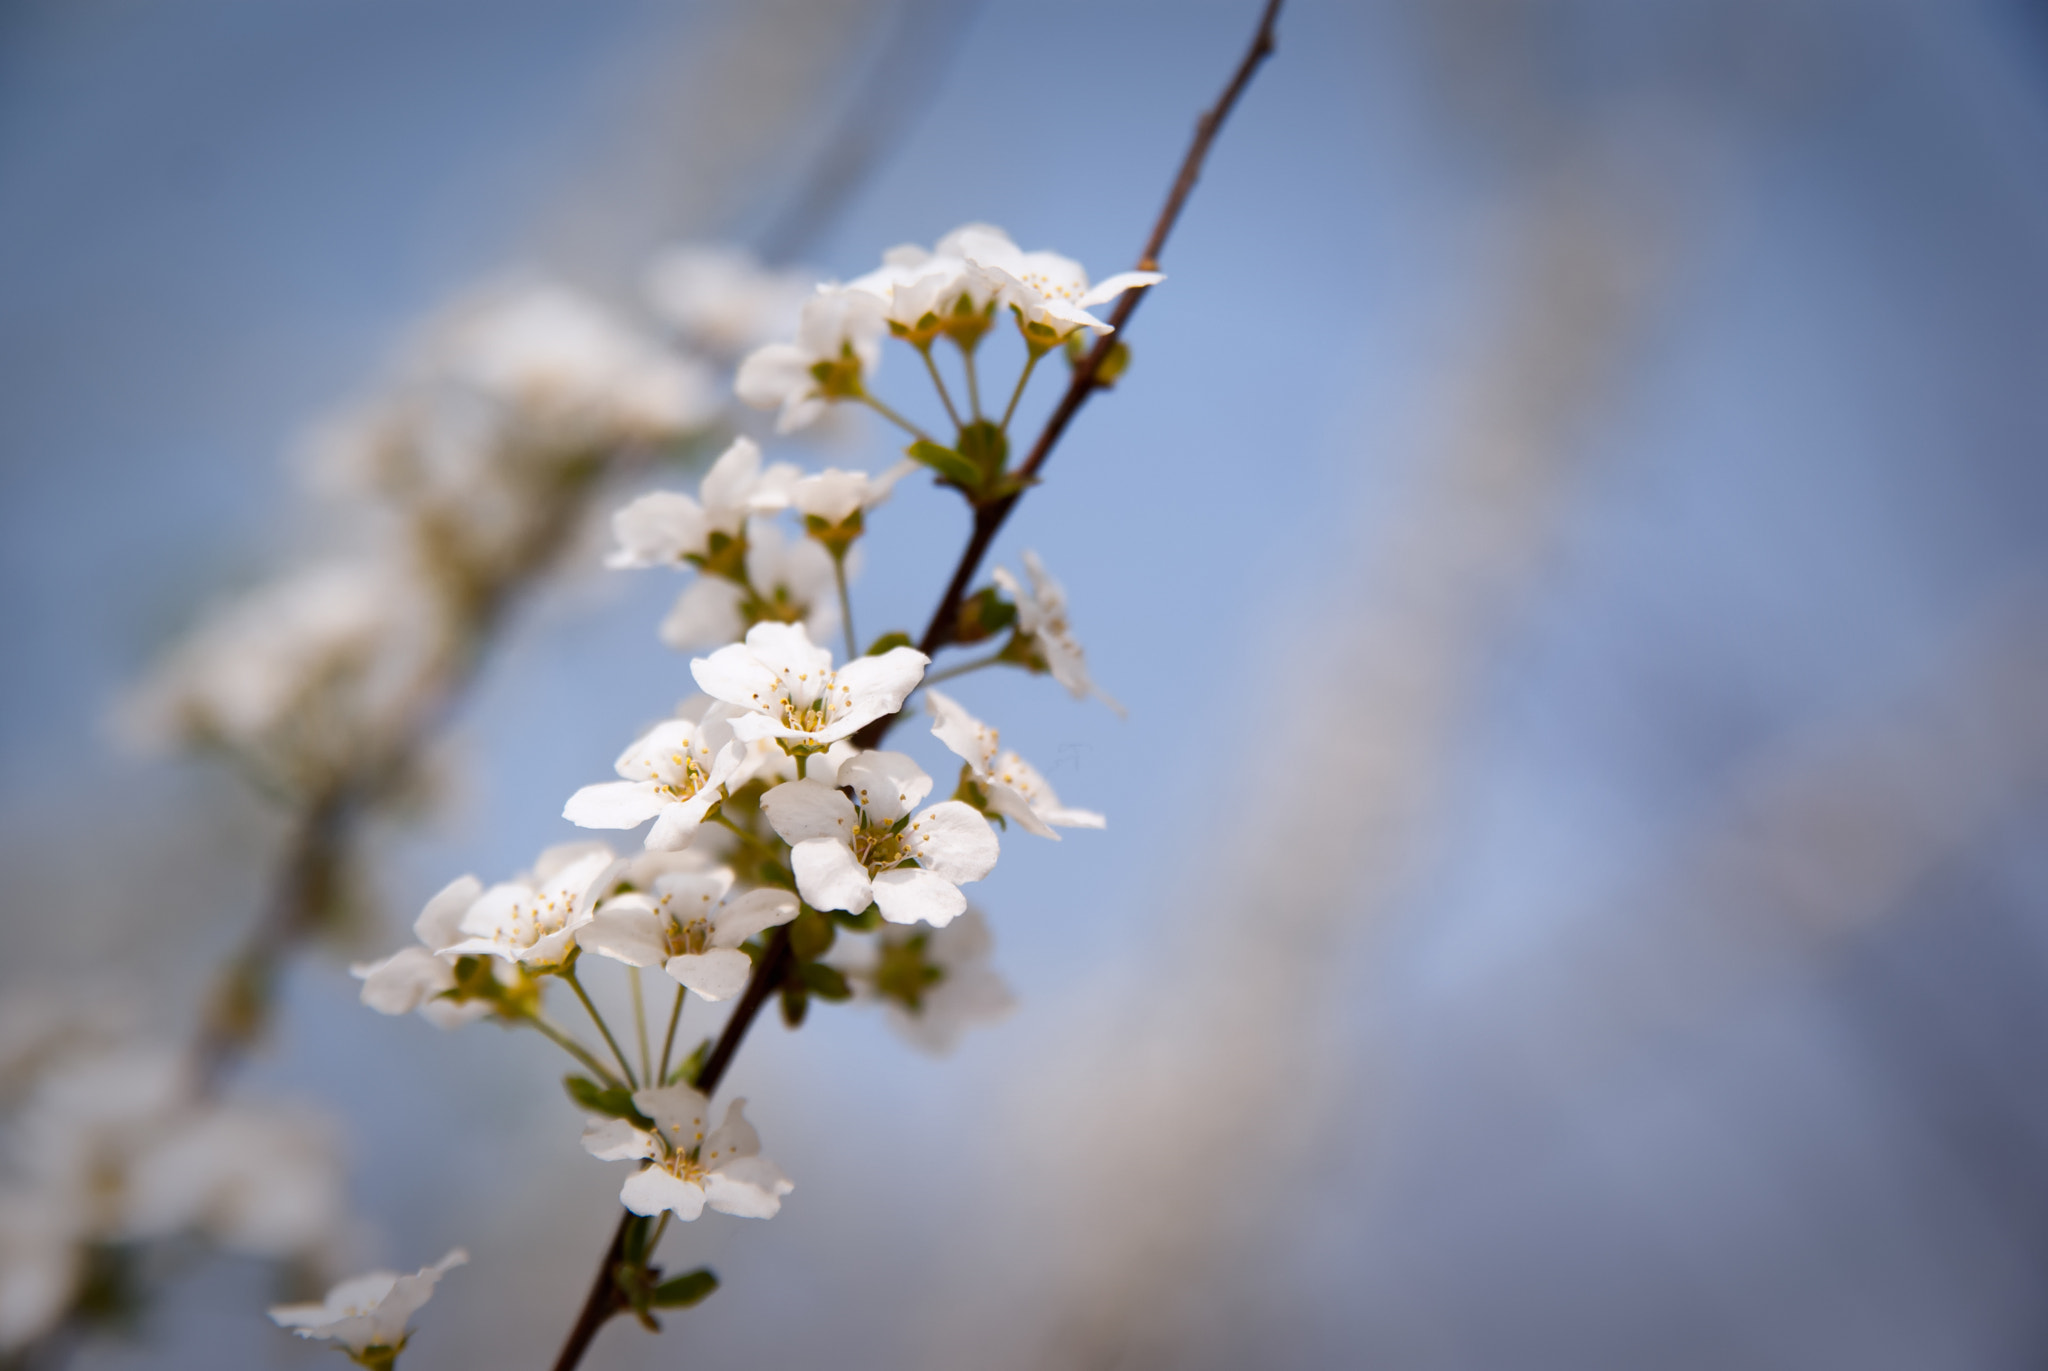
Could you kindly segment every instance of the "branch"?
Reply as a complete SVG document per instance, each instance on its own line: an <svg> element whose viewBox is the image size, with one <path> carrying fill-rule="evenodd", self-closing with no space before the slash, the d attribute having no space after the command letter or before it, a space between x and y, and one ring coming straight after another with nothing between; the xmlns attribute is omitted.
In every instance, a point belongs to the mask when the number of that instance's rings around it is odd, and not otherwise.
<svg viewBox="0 0 2048 1371"><path fill-rule="evenodd" d="M1283 0L1267 0L1252 41L1216 104L1200 116L1195 135L1138 261L1139 270L1152 270L1198 178L1213 141L1262 61L1275 50L1274 26ZM776 929L741 998L707 1058L695 1085L707 1097L713 1094L758 1012L779 985L789 962L787 925ZM950 639L964 595L994 538L1021 496L1020 492L976 509L973 532L918 646L928 656ZM1026 477L1036 476L1074 416L1097 387L1096 377L1113 344L1114 331L1125 327L1146 289L1126 291L1109 319L1113 332L1103 334L1076 368L1068 388L1019 472ZM574 1371L601 1325L626 1305L614 1281L632 1214L622 1214L578 1318L555 1364L555 1371ZM856 746L869 749L882 739L898 715L875 721L853 737Z"/></svg>
<svg viewBox="0 0 2048 1371"><path fill-rule="evenodd" d="M1282 0L1267 0L1251 43L1215 105L1200 115L1194 137L1136 264L1139 270L1157 270L1159 257L1201 173L1212 144L1261 63L1275 50L1275 27ZM1108 321L1112 331L1102 334L1074 370L1069 385L1018 471L1027 484L1041 470L1073 418L1099 386L1096 379L1100 369L1149 287L1125 291ZM1021 491L976 508L971 536L917 646L928 657L951 641L961 606L987 552L1021 496ZM895 721L893 716L873 722L852 739L857 747L871 748L881 741Z"/></svg>

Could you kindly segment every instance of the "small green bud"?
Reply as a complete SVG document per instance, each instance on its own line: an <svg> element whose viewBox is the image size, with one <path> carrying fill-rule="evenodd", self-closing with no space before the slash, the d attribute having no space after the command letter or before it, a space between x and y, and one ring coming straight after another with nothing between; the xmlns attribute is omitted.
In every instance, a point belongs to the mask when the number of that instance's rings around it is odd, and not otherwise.
<svg viewBox="0 0 2048 1371"><path fill-rule="evenodd" d="M803 965L801 973L806 989L818 998L830 1002L841 1002L851 998L852 990L842 972L831 966L816 962L808 962Z"/></svg>
<svg viewBox="0 0 2048 1371"><path fill-rule="evenodd" d="M982 589L962 602L956 618L951 640L956 644L965 645L982 641L1011 626L1016 620L1016 607L1002 598L994 586Z"/></svg>
<svg viewBox="0 0 2048 1371"><path fill-rule="evenodd" d="M789 939L792 952L800 961L809 962L830 949L837 933L832 922L817 910L806 908L791 922Z"/></svg>
<svg viewBox="0 0 2048 1371"><path fill-rule="evenodd" d="M864 655L871 656L878 656L898 647L914 647L914 641L907 632L893 631L882 635L869 645Z"/></svg>
<svg viewBox="0 0 2048 1371"><path fill-rule="evenodd" d="M718 1288L720 1282L708 1268L699 1269L665 1280L655 1287L649 1302L653 1306L663 1308L679 1308L693 1306L706 1298Z"/></svg>

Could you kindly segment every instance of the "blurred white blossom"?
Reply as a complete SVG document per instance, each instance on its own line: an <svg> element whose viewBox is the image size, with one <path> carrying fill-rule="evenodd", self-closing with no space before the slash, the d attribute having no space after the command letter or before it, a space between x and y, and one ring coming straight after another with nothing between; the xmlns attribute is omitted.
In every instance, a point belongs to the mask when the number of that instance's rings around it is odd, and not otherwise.
<svg viewBox="0 0 2048 1371"><path fill-rule="evenodd" d="M372 1349L401 1350L407 1338L410 1318L431 1299L439 1279L453 1267L468 1263L468 1253L457 1247L437 1262L409 1275L379 1269L341 1281L328 1290L322 1302L272 1306L268 1312L272 1320L303 1338L336 1340L357 1359Z"/></svg>

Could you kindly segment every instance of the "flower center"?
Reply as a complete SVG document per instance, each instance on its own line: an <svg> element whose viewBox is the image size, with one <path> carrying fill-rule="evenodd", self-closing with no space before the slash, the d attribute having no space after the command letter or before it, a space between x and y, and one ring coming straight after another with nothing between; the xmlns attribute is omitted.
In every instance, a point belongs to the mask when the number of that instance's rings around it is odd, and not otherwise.
<svg viewBox="0 0 2048 1371"><path fill-rule="evenodd" d="M701 954L709 948L713 929L709 918L699 917L686 920L671 919L668 925L665 940L670 956Z"/></svg>
<svg viewBox="0 0 2048 1371"><path fill-rule="evenodd" d="M658 767L650 762L650 778L654 781L659 792L674 800L687 800L696 794L708 778L708 773L693 752L669 753L670 774L676 779L664 779Z"/></svg>

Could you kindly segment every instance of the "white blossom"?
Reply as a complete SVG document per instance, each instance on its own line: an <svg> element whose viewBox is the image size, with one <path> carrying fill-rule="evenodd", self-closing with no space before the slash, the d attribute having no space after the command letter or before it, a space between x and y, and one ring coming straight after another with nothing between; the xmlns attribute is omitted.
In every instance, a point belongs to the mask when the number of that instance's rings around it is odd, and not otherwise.
<svg viewBox="0 0 2048 1371"><path fill-rule="evenodd" d="M492 1005L482 998L457 1002L442 996L456 986L454 967L457 955L447 950L464 940L460 922L484 891L481 882L471 874L453 880L429 901L413 925L418 942L376 962L351 964L351 975L364 982L360 997L362 1004L387 1016L417 1012L442 1030L459 1027L491 1013Z"/></svg>
<svg viewBox="0 0 2048 1371"><path fill-rule="evenodd" d="M766 268L747 250L724 245L688 244L665 248L654 257L645 276L648 300L657 314L680 331L694 347L732 358L787 334L795 327L804 303L815 292L815 276L799 270Z"/></svg>
<svg viewBox="0 0 2048 1371"><path fill-rule="evenodd" d="M795 343L771 343L752 352L740 365L734 386L741 400L757 409L780 409L776 431L787 434L815 422L831 399L857 397L879 362L881 338L885 328L883 303L872 292L822 284L802 308Z"/></svg>
<svg viewBox="0 0 2048 1371"><path fill-rule="evenodd" d="M343 1211L340 1165L331 1148L332 1123L308 1113L272 1105L230 1104L201 1107L152 1132L132 1157L123 1236L150 1239L197 1229L231 1250L266 1257L282 1257L312 1249L332 1232Z"/></svg>
<svg viewBox="0 0 2048 1371"><path fill-rule="evenodd" d="M840 766L833 785L807 779L779 785L764 795L761 808L779 835L792 845L791 862L801 896L816 909L861 913L874 903L889 922L945 925L967 907L959 885L981 879L994 867L999 853L998 838L984 817L964 802L949 800L912 814L932 788L932 779L905 755L891 752L867 752Z"/></svg>
<svg viewBox="0 0 2048 1371"><path fill-rule="evenodd" d="M606 560L612 568L634 568L699 562L714 552L714 537L736 538L744 531L748 516L786 509L798 472L793 464L777 463L763 468L760 447L744 435L736 439L706 472L695 498L681 492L657 491L641 496L615 513L611 524L619 546Z"/></svg>
<svg viewBox="0 0 2048 1371"><path fill-rule="evenodd" d="M429 1301L440 1278L453 1267L468 1263L468 1253L459 1247L448 1252L441 1260L410 1275L379 1269L343 1281L330 1288L322 1302L272 1306L268 1312L274 1323L293 1330L300 1338L336 1340L356 1355L373 1348L400 1349L410 1333L407 1325L412 1316Z"/></svg>
<svg viewBox="0 0 2048 1371"><path fill-rule="evenodd" d="M854 981L885 1004L892 1027L916 1046L937 1055L951 1051L967 1028L1001 1019L1015 1008L1015 997L989 963L994 941L985 917L971 908L941 929L888 927L876 933L873 960L852 972Z"/></svg>
<svg viewBox="0 0 2048 1371"><path fill-rule="evenodd" d="M71 1304L84 1273L82 1238L75 1216L57 1193L19 1189L0 1192L0 1355L12 1353L37 1340L57 1324Z"/></svg>
<svg viewBox="0 0 2048 1371"><path fill-rule="evenodd" d="M731 708L714 705L701 720L668 719L634 741L617 759L614 770L623 779L583 786L566 802L562 816L585 828L627 829L655 819L644 842L649 849L674 850L687 846L712 807L724 797L724 787L743 759L744 747L734 737Z"/></svg>
<svg viewBox="0 0 2048 1371"><path fill-rule="evenodd" d="M14 1130L14 1162L41 1195L56 1198L81 1237L99 1241L134 1241L196 1231L237 1252L273 1257L308 1251L329 1236L341 1212L341 1183L330 1122L288 1106L209 1102L198 1098L187 1055L172 1048L130 1046L58 1062L30 1097Z"/></svg>
<svg viewBox="0 0 2048 1371"><path fill-rule="evenodd" d="M749 531L745 560L746 587L726 577L705 575L694 579L680 594L659 628L660 639L669 647L685 650L732 643L746 632L750 622L767 619L801 623L814 639L827 637L837 630L840 619L833 562L825 548L811 538L789 540L775 524L756 521ZM855 564L850 562L847 575L854 575Z"/></svg>
<svg viewBox="0 0 2048 1371"><path fill-rule="evenodd" d="M529 875L484 889L462 914L457 927L466 937L442 950L454 956L487 955L541 969L560 965L572 951L575 933L592 917L603 879L616 859L603 844L573 844L545 850Z"/></svg>
<svg viewBox="0 0 2048 1371"><path fill-rule="evenodd" d="M1031 639L1048 672L1078 700L1093 694L1121 714L1124 708L1106 692L1093 684L1088 671L1084 651L1073 635L1068 620L1065 589L1047 572L1035 552L1026 550L1022 557L1031 582L1028 591L1007 568L997 567L992 574L994 581L1015 601L1019 633Z"/></svg>
<svg viewBox="0 0 2048 1371"><path fill-rule="evenodd" d="M833 671L831 650L814 645L801 624L757 623L743 641L691 662L692 676L708 695L738 707L730 726L741 741L778 738L788 752L822 751L833 742L848 738L875 719L896 713L921 679L928 657L912 648L897 647L877 656L862 656Z"/></svg>
<svg viewBox="0 0 2048 1371"><path fill-rule="evenodd" d="M731 869L723 867L703 872L674 872L655 877L651 893L629 892L609 898L576 937L581 947L636 967L660 966L676 981L709 1001L723 1000L741 992L751 974L752 962L740 945L763 930L795 919L800 908L795 894L771 888L755 889L728 900L735 877Z"/></svg>
<svg viewBox="0 0 2048 1371"><path fill-rule="evenodd" d="M568 431L560 436L601 443L668 438L704 426L718 415L716 392L707 369L639 333L592 298L560 285L543 281L488 295L452 318L434 345L433 361L450 376L472 386L514 411L520 422Z"/></svg>
<svg viewBox="0 0 2048 1371"><path fill-rule="evenodd" d="M966 763L973 783L983 794L990 809L1037 835L1058 840L1054 827L1104 828L1107 820L1100 813L1064 807L1043 775L1013 751L999 751L999 732L972 716L957 702L935 689L926 689L926 705L934 717L932 734Z"/></svg>
<svg viewBox="0 0 2048 1371"><path fill-rule="evenodd" d="M744 1097L731 1102L722 1125L707 1137L709 1101L692 1087L680 1083L642 1089L631 1096L636 1109L657 1125L652 1133L621 1119L607 1119L588 1128L582 1138L586 1151L603 1160L648 1160L650 1164L635 1172L622 1186L620 1202L634 1213L649 1217L670 1210L685 1222L696 1219L706 1206L738 1217L765 1218L773 1216L793 1186L776 1165L759 1155L759 1136L744 1116Z"/></svg>
<svg viewBox="0 0 2048 1371"><path fill-rule="evenodd" d="M181 739L216 740L238 748L262 745L311 697L359 674L398 623L397 607L404 603L403 591L382 565L367 561L346 561L308 567L214 609L151 674L122 710L122 730L136 742L159 747Z"/></svg>
<svg viewBox="0 0 2048 1371"><path fill-rule="evenodd" d="M1015 311L1028 340L1035 346L1050 346L1082 328L1108 333L1112 326L1088 312L1091 307L1109 302L1130 289L1155 285L1165 278L1156 271L1121 272L1091 287L1085 269L1074 260L1049 251L1023 252L1001 229L975 223L956 230L939 244L939 257L963 260L984 295L992 294Z"/></svg>
<svg viewBox="0 0 2048 1371"><path fill-rule="evenodd" d="M916 469L917 463L904 461L877 476L864 472L830 468L798 479L791 493L791 503L806 520L817 519L834 528L886 502L898 481Z"/></svg>

